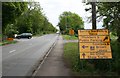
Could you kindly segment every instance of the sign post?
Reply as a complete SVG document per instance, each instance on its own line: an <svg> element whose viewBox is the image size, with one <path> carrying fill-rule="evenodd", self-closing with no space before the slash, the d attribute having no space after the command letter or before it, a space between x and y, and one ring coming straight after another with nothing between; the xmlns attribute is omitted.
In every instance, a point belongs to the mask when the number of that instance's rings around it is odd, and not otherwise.
<svg viewBox="0 0 120 78"><path fill-rule="evenodd" d="M78 30L79 45L80 59L110 59L112 58L112 54L110 44L110 38L108 33L109 33L107 29L101 29L97 30Z"/></svg>

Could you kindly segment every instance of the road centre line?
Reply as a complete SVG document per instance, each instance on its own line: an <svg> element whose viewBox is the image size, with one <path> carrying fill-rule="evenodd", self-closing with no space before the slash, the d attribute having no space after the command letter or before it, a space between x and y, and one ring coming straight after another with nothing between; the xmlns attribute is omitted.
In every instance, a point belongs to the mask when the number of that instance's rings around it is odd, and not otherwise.
<svg viewBox="0 0 120 78"><path fill-rule="evenodd" d="M16 51L17 50L11 50L13 51L9 51L9 53L12 53Z"/></svg>

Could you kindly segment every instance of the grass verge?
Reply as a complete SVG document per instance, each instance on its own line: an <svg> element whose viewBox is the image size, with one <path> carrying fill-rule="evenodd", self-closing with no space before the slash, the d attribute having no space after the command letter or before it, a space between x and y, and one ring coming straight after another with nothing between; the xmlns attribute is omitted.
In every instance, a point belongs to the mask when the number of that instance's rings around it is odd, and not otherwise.
<svg viewBox="0 0 120 78"><path fill-rule="evenodd" d="M62 35L64 40L78 40L78 37L67 35Z"/></svg>
<svg viewBox="0 0 120 78"><path fill-rule="evenodd" d="M5 40L5 41L0 42L0 46L10 44L14 44L18 42L14 40L12 41Z"/></svg>
<svg viewBox="0 0 120 78"><path fill-rule="evenodd" d="M91 76L103 76L101 75L106 76L115 76L120 74L120 69L119 71L120 67L120 43L115 40L113 40L112 42L111 40L112 53L113 59L108 60L108 59L101 60L103 59L95 60L80 60L79 58L78 43L66 43L64 46L64 59L67 66L71 69L73 73L71 74L79 76L83 75L81 76L85 75L86 77L86 75Z"/></svg>

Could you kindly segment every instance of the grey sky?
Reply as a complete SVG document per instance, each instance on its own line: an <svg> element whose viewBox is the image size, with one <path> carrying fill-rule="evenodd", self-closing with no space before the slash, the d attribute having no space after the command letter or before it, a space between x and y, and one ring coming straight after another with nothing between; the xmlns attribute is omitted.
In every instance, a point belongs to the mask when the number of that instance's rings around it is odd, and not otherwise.
<svg viewBox="0 0 120 78"><path fill-rule="evenodd" d="M58 24L59 20L60 19L58 19L60 14L61 14L65 11L70 11L77 14L81 17L82 17L84 22L85 22L84 25L85 25L85 29L90 29L93 27L91 26L92 24L87 22L87 17L91 15L91 13L87 12L85 12L85 8L86 6L83 2L82 4L82 0L36 0L34 1L40 2L41 7L42 7L45 14L48 18L51 23L55 26ZM97 24L98 27L96 28L102 28L102 23L101 22Z"/></svg>

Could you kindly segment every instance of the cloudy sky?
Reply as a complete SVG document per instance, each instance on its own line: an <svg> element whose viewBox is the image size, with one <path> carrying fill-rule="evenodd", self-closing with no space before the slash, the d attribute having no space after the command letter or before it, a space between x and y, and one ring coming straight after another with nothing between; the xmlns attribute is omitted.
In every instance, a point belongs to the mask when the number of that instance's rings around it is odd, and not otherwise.
<svg viewBox="0 0 120 78"><path fill-rule="evenodd" d="M86 6L83 2L82 4L82 0L36 0L34 1L40 2L41 7L42 7L45 14L48 18L51 23L55 26L58 24L59 20L60 19L58 19L60 14L61 14L65 11L70 11L77 14L81 17L82 17L84 22L85 22L84 25L85 25L85 29L91 29L92 28L92 24L87 21L88 18L86 18L92 14L88 12L85 12L85 8L87 7L91 7L90 6ZM102 23L97 23L97 28L102 28Z"/></svg>

